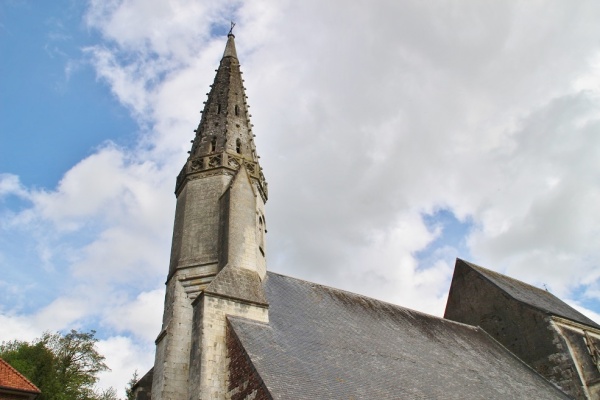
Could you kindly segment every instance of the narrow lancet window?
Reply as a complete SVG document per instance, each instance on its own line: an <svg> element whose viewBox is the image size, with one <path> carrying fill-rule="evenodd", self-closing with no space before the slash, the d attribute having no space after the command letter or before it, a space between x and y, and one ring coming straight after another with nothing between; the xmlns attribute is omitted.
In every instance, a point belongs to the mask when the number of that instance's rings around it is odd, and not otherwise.
<svg viewBox="0 0 600 400"><path fill-rule="evenodd" d="M264 224L262 216L259 216L259 220L258 233L259 237L258 239L259 249L264 258L265 255L264 246L264 234L266 230Z"/></svg>
<svg viewBox="0 0 600 400"><path fill-rule="evenodd" d="M239 116L239 106L237 105L235 105L235 115L238 116Z"/></svg>
<svg viewBox="0 0 600 400"><path fill-rule="evenodd" d="M220 114L221 112L221 105L219 104L217 104L217 114Z"/></svg>
<svg viewBox="0 0 600 400"><path fill-rule="evenodd" d="M217 140L216 136L213 136L212 141L211 139L211 144L210 151L212 152L216 151L216 146Z"/></svg>
<svg viewBox="0 0 600 400"><path fill-rule="evenodd" d="M236 141L236 152L239 154L241 154L241 140L238 138Z"/></svg>

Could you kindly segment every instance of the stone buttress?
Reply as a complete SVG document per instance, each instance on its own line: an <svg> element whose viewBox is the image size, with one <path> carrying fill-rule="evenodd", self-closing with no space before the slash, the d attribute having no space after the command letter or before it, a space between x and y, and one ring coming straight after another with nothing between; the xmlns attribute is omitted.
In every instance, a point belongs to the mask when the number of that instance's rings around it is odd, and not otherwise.
<svg viewBox="0 0 600 400"><path fill-rule="evenodd" d="M156 340L156 354L152 384L152 399L226 399L227 365L225 346L226 315L242 316L264 322L268 322L268 307L262 285L266 272L265 223L264 208L267 197L267 184L258 161L240 68L233 36L230 32L223 57L208 95L188 158L177 178L175 192L177 200L162 328Z"/></svg>

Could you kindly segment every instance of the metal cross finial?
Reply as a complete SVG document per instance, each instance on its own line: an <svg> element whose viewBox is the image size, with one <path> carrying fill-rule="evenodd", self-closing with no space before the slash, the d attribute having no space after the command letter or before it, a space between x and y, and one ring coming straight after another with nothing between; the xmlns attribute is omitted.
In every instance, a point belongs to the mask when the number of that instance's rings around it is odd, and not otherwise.
<svg viewBox="0 0 600 400"><path fill-rule="evenodd" d="M235 26L236 25L235 22L231 21L231 27L229 32L228 35L233 35L232 30L233 32L233 29Z"/></svg>

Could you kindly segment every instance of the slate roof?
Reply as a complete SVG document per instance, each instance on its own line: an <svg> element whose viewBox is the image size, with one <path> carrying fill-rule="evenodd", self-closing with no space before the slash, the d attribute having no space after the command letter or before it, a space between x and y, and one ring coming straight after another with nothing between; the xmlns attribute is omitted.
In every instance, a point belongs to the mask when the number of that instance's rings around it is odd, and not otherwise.
<svg viewBox="0 0 600 400"><path fill-rule="evenodd" d="M564 399L568 397L510 353L481 329L432 316L358 295L269 272L264 286L269 304L269 323L265 324L236 317L228 317L235 333L274 399L357 399L362 398L385 399L505 399L511 398Z"/></svg>
<svg viewBox="0 0 600 400"><path fill-rule="evenodd" d="M474 270L516 300L531 306L547 313L564 318L600 329L600 325L576 310L549 292L528 284L463 260L459 259L456 262L461 262Z"/></svg>
<svg viewBox="0 0 600 400"><path fill-rule="evenodd" d="M5 389L36 394L40 393L40 390L31 382L24 376L4 360L0 358L0 389Z"/></svg>

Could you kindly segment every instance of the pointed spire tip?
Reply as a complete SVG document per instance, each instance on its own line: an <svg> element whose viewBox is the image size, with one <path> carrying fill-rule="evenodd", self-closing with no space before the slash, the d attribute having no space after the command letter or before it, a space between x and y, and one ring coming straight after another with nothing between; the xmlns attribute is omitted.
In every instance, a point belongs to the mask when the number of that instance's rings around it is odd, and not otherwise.
<svg viewBox="0 0 600 400"><path fill-rule="evenodd" d="M235 24L232 20L231 23L231 27L229 32L226 46L225 51L223 55L223 58L228 57L233 57L237 59L237 55L235 47L234 39L235 37L232 32L235 25Z"/></svg>

